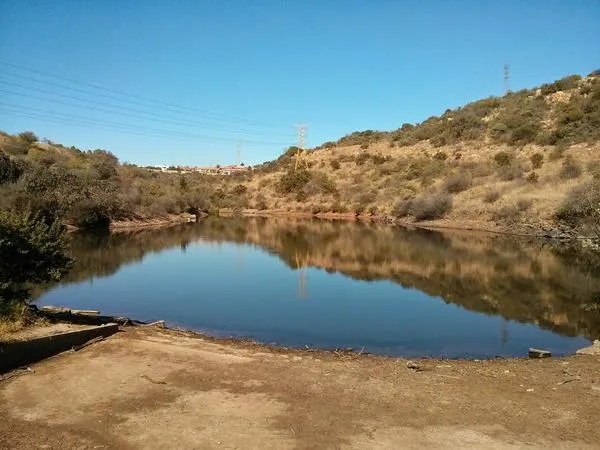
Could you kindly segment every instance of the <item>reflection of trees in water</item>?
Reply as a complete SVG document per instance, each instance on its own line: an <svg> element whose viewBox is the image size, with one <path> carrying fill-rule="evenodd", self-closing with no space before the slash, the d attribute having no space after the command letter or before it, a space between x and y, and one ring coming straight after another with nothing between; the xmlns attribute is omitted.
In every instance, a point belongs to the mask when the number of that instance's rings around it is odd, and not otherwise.
<svg viewBox="0 0 600 450"><path fill-rule="evenodd" d="M74 234L72 248L77 260L76 266L65 282L79 281L94 276L109 276L124 265L139 261L148 253L155 253L177 245L184 251L191 243L201 238L210 242L230 242L255 244L282 259L291 269L302 270L309 265L363 280L391 280L405 287L414 288L465 308L524 322L533 322L567 335L583 334L589 337L600 337L600 313L593 311L586 312L581 306L600 301L600 254L577 251L564 246L550 246L539 240L521 239L498 235L471 233L442 233L426 230L410 230L384 225L338 221L319 221L306 219L248 218L206 219L198 224L163 229L111 234Z"/></svg>

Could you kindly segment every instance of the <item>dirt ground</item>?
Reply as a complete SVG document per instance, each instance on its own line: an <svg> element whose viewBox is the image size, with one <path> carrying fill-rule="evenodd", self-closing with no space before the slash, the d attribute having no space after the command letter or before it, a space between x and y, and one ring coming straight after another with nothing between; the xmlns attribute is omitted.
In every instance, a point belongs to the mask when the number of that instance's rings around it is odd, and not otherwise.
<svg viewBox="0 0 600 450"><path fill-rule="evenodd" d="M26 327L18 331L12 333L8 336L10 341L19 341L32 339L40 337L47 336L90 328L89 326L64 323L50 323L39 326L34 326ZM0 342L2 342L1 338Z"/></svg>
<svg viewBox="0 0 600 450"><path fill-rule="evenodd" d="M538 360L491 360L487 361L417 360L418 370L407 367L407 360L350 354L274 349L248 343L219 341L173 331L139 327L129 329L77 352L67 352L34 365L32 371L0 382L0 449L408 449L421 448L502 449L525 448L598 449L600 444L600 356L586 356Z"/></svg>

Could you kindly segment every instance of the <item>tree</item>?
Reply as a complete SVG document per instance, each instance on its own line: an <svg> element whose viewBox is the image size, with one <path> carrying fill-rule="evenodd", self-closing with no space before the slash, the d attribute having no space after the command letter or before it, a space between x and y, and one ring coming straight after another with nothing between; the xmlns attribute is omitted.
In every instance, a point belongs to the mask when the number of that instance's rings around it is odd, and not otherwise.
<svg viewBox="0 0 600 450"><path fill-rule="evenodd" d="M16 301L25 301L28 297L27 284L57 281L70 269L73 261L67 253L67 244L65 231L58 221L48 224L38 215L8 211L0 211L0 306Z"/></svg>
<svg viewBox="0 0 600 450"><path fill-rule="evenodd" d="M25 131L21 133L20 132L19 137L28 144L30 145L38 141L38 137L33 132L29 131Z"/></svg>

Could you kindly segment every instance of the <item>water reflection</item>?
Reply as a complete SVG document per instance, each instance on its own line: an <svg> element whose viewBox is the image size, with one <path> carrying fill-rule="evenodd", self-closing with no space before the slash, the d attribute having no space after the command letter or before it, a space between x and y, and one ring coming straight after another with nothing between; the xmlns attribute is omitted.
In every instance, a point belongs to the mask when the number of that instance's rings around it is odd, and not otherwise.
<svg viewBox="0 0 600 450"><path fill-rule="evenodd" d="M600 337L600 313L592 306L600 302L600 255L583 252L537 240L478 233L442 233L424 230L411 230L383 225L337 221L320 221L304 219L250 218L209 218L199 223L165 229L109 234L73 234L72 250L77 259L76 265L63 284L113 275L125 266L139 262L147 256L179 246L184 255L194 242L251 244L277 256L290 268L297 272L298 298L310 298L311 284L307 270L314 267L363 281L387 280L407 288L412 288L468 310L500 316L497 331L501 345L509 339L506 320L532 324L566 336L584 336L591 339ZM247 247L240 246L236 251L236 271L243 272ZM364 302L374 302L373 298L365 298Z"/></svg>

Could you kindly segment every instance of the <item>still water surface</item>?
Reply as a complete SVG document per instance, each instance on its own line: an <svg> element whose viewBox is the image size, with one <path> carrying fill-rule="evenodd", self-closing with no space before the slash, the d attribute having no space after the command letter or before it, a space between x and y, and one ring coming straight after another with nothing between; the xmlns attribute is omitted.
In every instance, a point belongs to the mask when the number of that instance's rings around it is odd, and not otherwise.
<svg viewBox="0 0 600 450"><path fill-rule="evenodd" d="M77 262L73 271L61 284L39 291L38 303L99 310L104 314L122 315L146 321L160 320L220 336L241 336L286 346L360 349L381 354L412 356L483 357L525 355L529 346L548 349L557 354L569 354L600 336L600 312L593 306L600 301L600 263L598 255L576 253L567 248L549 246L539 241L470 233L444 233L341 221L249 218L210 218L200 223L166 229L110 234L73 234L71 247Z"/></svg>

